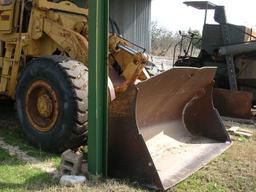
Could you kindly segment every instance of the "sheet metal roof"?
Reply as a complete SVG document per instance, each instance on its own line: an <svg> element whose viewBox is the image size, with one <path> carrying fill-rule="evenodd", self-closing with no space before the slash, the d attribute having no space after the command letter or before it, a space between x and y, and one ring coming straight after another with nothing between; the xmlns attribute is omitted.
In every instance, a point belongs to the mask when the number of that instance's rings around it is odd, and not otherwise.
<svg viewBox="0 0 256 192"><path fill-rule="evenodd" d="M202 10L209 9L215 9L216 5L208 1L186 1L182 3L186 4L188 6L194 7L194 8Z"/></svg>

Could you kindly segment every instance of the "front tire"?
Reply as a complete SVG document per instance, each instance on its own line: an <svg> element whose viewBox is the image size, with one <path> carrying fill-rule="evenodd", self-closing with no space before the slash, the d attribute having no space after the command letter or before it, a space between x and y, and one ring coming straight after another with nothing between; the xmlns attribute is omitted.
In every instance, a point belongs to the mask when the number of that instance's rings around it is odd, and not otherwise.
<svg viewBox="0 0 256 192"><path fill-rule="evenodd" d="M44 150L52 152L62 152L69 148L73 149L85 144L87 131L88 99L88 71L86 66L79 62L63 56L51 56L34 59L27 64L19 79L16 91L16 107L21 126L29 141L35 146Z"/></svg>

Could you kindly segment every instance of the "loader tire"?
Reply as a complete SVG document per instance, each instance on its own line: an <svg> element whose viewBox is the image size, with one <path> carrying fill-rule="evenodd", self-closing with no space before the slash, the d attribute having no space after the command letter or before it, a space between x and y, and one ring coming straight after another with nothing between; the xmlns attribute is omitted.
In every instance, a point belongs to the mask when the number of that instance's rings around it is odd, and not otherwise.
<svg viewBox="0 0 256 192"><path fill-rule="evenodd" d="M67 149L74 149L86 143L87 128L88 88L88 71L86 66L79 62L63 56L49 56L31 60L24 69L19 79L16 91L16 107L21 126L30 143L31 143L36 147L51 152L60 153Z"/></svg>

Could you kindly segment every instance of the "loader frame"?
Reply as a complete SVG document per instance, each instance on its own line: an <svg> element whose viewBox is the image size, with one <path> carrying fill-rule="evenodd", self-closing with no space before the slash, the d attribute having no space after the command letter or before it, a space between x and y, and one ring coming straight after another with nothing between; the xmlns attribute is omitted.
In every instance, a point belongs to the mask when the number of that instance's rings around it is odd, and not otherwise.
<svg viewBox="0 0 256 192"><path fill-rule="evenodd" d="M1 23L6 20L5 25L2 27L7 30L1 30L0 37L1 43L5 43L3 49L5 49L5 54L0 53L0 64L2 67L1 80L0 93L13 98L15 97L15 90L21 65L27 62L30 57L45 55L51 55L57 49L61 51L65 51L70 56L86 64L88 56L85 53L87 52L88 46L82 35L73 32L68 27L73 22L78 22L81 18L88 14L87 10L67 3L62 3L58 6L54 3L49 2L46 0L36 0L32 2L38 9L31 13L28 29L27 31L23 27L23 15L25 7L25 1L19 0L16 2L13 0L10 4L2 5ZM65 10L76 15L77 16L72 15L72 19L66 21L67 28L65 28L55 22L46 18L46 14L50 14L53 10L65 11L59 14L60 19L66 17ZM44 38L43 32L49 36ZM50 11L45 13L44 10L48 10ZM46 43L42 42L46 40Z"/></svg>

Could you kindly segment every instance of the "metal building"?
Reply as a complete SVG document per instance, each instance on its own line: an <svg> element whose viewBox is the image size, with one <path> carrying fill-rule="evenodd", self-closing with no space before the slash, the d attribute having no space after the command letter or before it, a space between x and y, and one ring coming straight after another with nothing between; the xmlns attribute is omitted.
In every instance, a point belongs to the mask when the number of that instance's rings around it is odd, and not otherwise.
<svg viewBox="0 0 256 192"><path fill-rule="evenodd" d="M110 0L110 15L111 19L115 20L118 25L123 36L127 39L134 43L147 49L148 52L150 52L151 44L151 1L153 0L139 0L141 1L135 0L124 1L116 0Z"/></svg>

